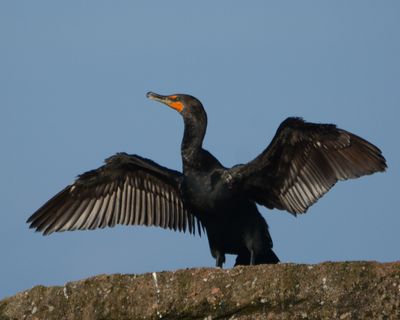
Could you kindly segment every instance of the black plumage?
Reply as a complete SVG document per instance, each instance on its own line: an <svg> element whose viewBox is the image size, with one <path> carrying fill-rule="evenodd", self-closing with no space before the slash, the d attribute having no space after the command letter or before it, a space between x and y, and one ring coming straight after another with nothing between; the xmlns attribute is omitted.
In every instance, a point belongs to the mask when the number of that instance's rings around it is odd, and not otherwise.
<svg viewBox="0 0 400 320"><path fill-rule="evenodd" d="M181 173L163 167L150 160L134 155L128 155L124 153L119 153L105 160L105 165L95 170L89 171L79 176L73 184L68 186L45 204L33 215L29 219L31 226L46 235L56 231L79 230L112 227L117 224L128 225L136 225L157 226L170 229L195 233L196 223L199 233L201 233L200 224L184 207L180 193Z"/></svg>
<svg viewBox="0 0 400 320"><path fill-rule="evenodd" d="M221 267L225 261L225 254L237 254L236 264L276 263L280 261L272 250L273 245L266 222L257 209L256 202L268 208L285 210L293 214L303 213L338 181L386 170L386 162L379 149L365 140L332 124L316 124L306 122L299 118L287 118L279 127L270 145L257 157L249 163L226 168L210 153L202 147L207 125L207 116L200 101L189 95L178 94L169 96L147 93L149 98L166 104L181 113L185 126L181 148L183 173L165 168L148 159L135 155L119 153L107 159L102 167L82 174L70 185L56 195L35 212L28 220L30 227L46 234L60 231L102 228L118 224L155 226L193 233L206 230L211 252L216 261L216 265Z"/></svg>

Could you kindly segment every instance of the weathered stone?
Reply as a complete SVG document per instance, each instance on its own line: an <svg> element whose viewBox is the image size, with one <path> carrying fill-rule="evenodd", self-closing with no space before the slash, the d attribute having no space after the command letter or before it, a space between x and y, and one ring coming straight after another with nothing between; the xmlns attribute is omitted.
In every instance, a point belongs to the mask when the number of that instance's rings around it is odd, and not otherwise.
<svg viewBox="0 0 400 320"><path fill-rule="evenodd" d="M68 320L117 319L400 319L400 262L392 263L362 262L345 262L341 263L324 263L312 266L308 265L285 264L238 267L231 269L192 269L140 275L102 275L56 287L37 286L0 302L0 320L21 319L64 319Z"/></svg>

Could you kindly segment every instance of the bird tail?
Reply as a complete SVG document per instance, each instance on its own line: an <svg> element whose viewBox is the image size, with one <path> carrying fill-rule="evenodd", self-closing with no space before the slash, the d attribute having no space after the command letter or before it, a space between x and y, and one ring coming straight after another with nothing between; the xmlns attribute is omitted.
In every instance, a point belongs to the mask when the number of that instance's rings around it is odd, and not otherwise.
<svg viewBox="0 0 400 320"><path fill-rule="evenodd" d="M272 249L268 249L268 250L265 255L264 255L260 257L256 257L256 264L275 264L281 261L279 259Z"/></svg>
<svg viewBox="0 0 400 320"><path fill-rule="evenodd" d="M256 264L275 264L281 261L279 259L277 256L271 248L268 248L265 253L261 255L257 255L255 261ZM241 265L250 265L250 254L248 250L241 252L238 255L234 266Z"/></svg>

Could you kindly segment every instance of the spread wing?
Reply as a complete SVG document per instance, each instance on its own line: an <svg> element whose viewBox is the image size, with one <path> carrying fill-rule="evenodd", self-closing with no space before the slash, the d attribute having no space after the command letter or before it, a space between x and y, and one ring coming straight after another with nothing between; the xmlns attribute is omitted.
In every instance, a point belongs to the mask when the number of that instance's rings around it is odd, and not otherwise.
<svg viewBox="0 0 400 320"><path fill-rule="evenodd" d="M112 227L117 224L128 225L137 225L156 226L185 232L188 227L189 232L195 234L196 223L200 234L201 226L199 220L185 208L180 190L182 174L176 171L165 168L150 160L134 155L128 155L124 153L119 153L107 159L102 167L85 173L79 176L73 184L66 187L46 203L29 218L30 228L34 228L45 235L55 232L70 230L79 230Z"/></svg>
<svg viewBox="0 0 400 320"><path fill-rule="evenodd" d="M371 174L375 172L386 171L386 162L379 149L365 140L332 124L317 124L305 122L300 118L288 118L281 124L269 146L256 158L249 163L231 168L227 173L227 181L237 186L256 202L269 208L275 208L288 211L294 214L306 212L308 208L327 192L339 180L345 180Z"/></svg>

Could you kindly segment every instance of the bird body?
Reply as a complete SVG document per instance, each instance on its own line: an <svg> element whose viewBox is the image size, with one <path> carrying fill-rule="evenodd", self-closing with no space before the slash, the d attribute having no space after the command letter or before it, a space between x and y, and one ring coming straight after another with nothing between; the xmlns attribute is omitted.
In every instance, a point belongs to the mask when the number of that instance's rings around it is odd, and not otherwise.
<svg viewBox="0 0 400 320"><path fill-rule="evenodd" d="M269 253L268 249L272 249L272 241L268 231L268 227L264 219L259 212L254 202L245 197L241 196L240 191L230 187L225 178L229 169L223 167L208 151L201 149L196 157L198 169L191 168L183 171L185 172L181 188L182 192L182 196L185 200L185 204L195 216L199 219L206 230L212 255L216 260L217 266L221 266L225 259L225 254L231 254L242 255L250 251L257 252L258 256L257 261ZM247 257L246 262L242 261L242 264L250 264L250 256ZM268 262L278 262L278 258Z"/></svg>
<svg viewBox="0 0 400 320"><path fill-rule="evenodd" d="M309 123L299 118L289 118L282 122L269 146L257 157L248 163L226 168L209 152L202 145L207 125L207 116L201 102L192 96L181 94L163 96L153 93L147 93L149 98L163 103L176 110L182 115L184 122L184 131L181 148L183 173L160 166L151 160L135 155L120 153L108 158L103 166L80 175L73 184L68 186L39 208L28 220L30 227L47 234L60 231L111 227L117 224L155 226L193 233L206 231L212 256L216 259L216 266L221 267L225 261L225 254L237 254L236 264L278 263L279 259L272 250L273 245L267 223L258 210L256 203L271 209L285 210L293 214L304 213L338 181L386 170L386 162L379 149L365 140L334 125Z"/></svg>

